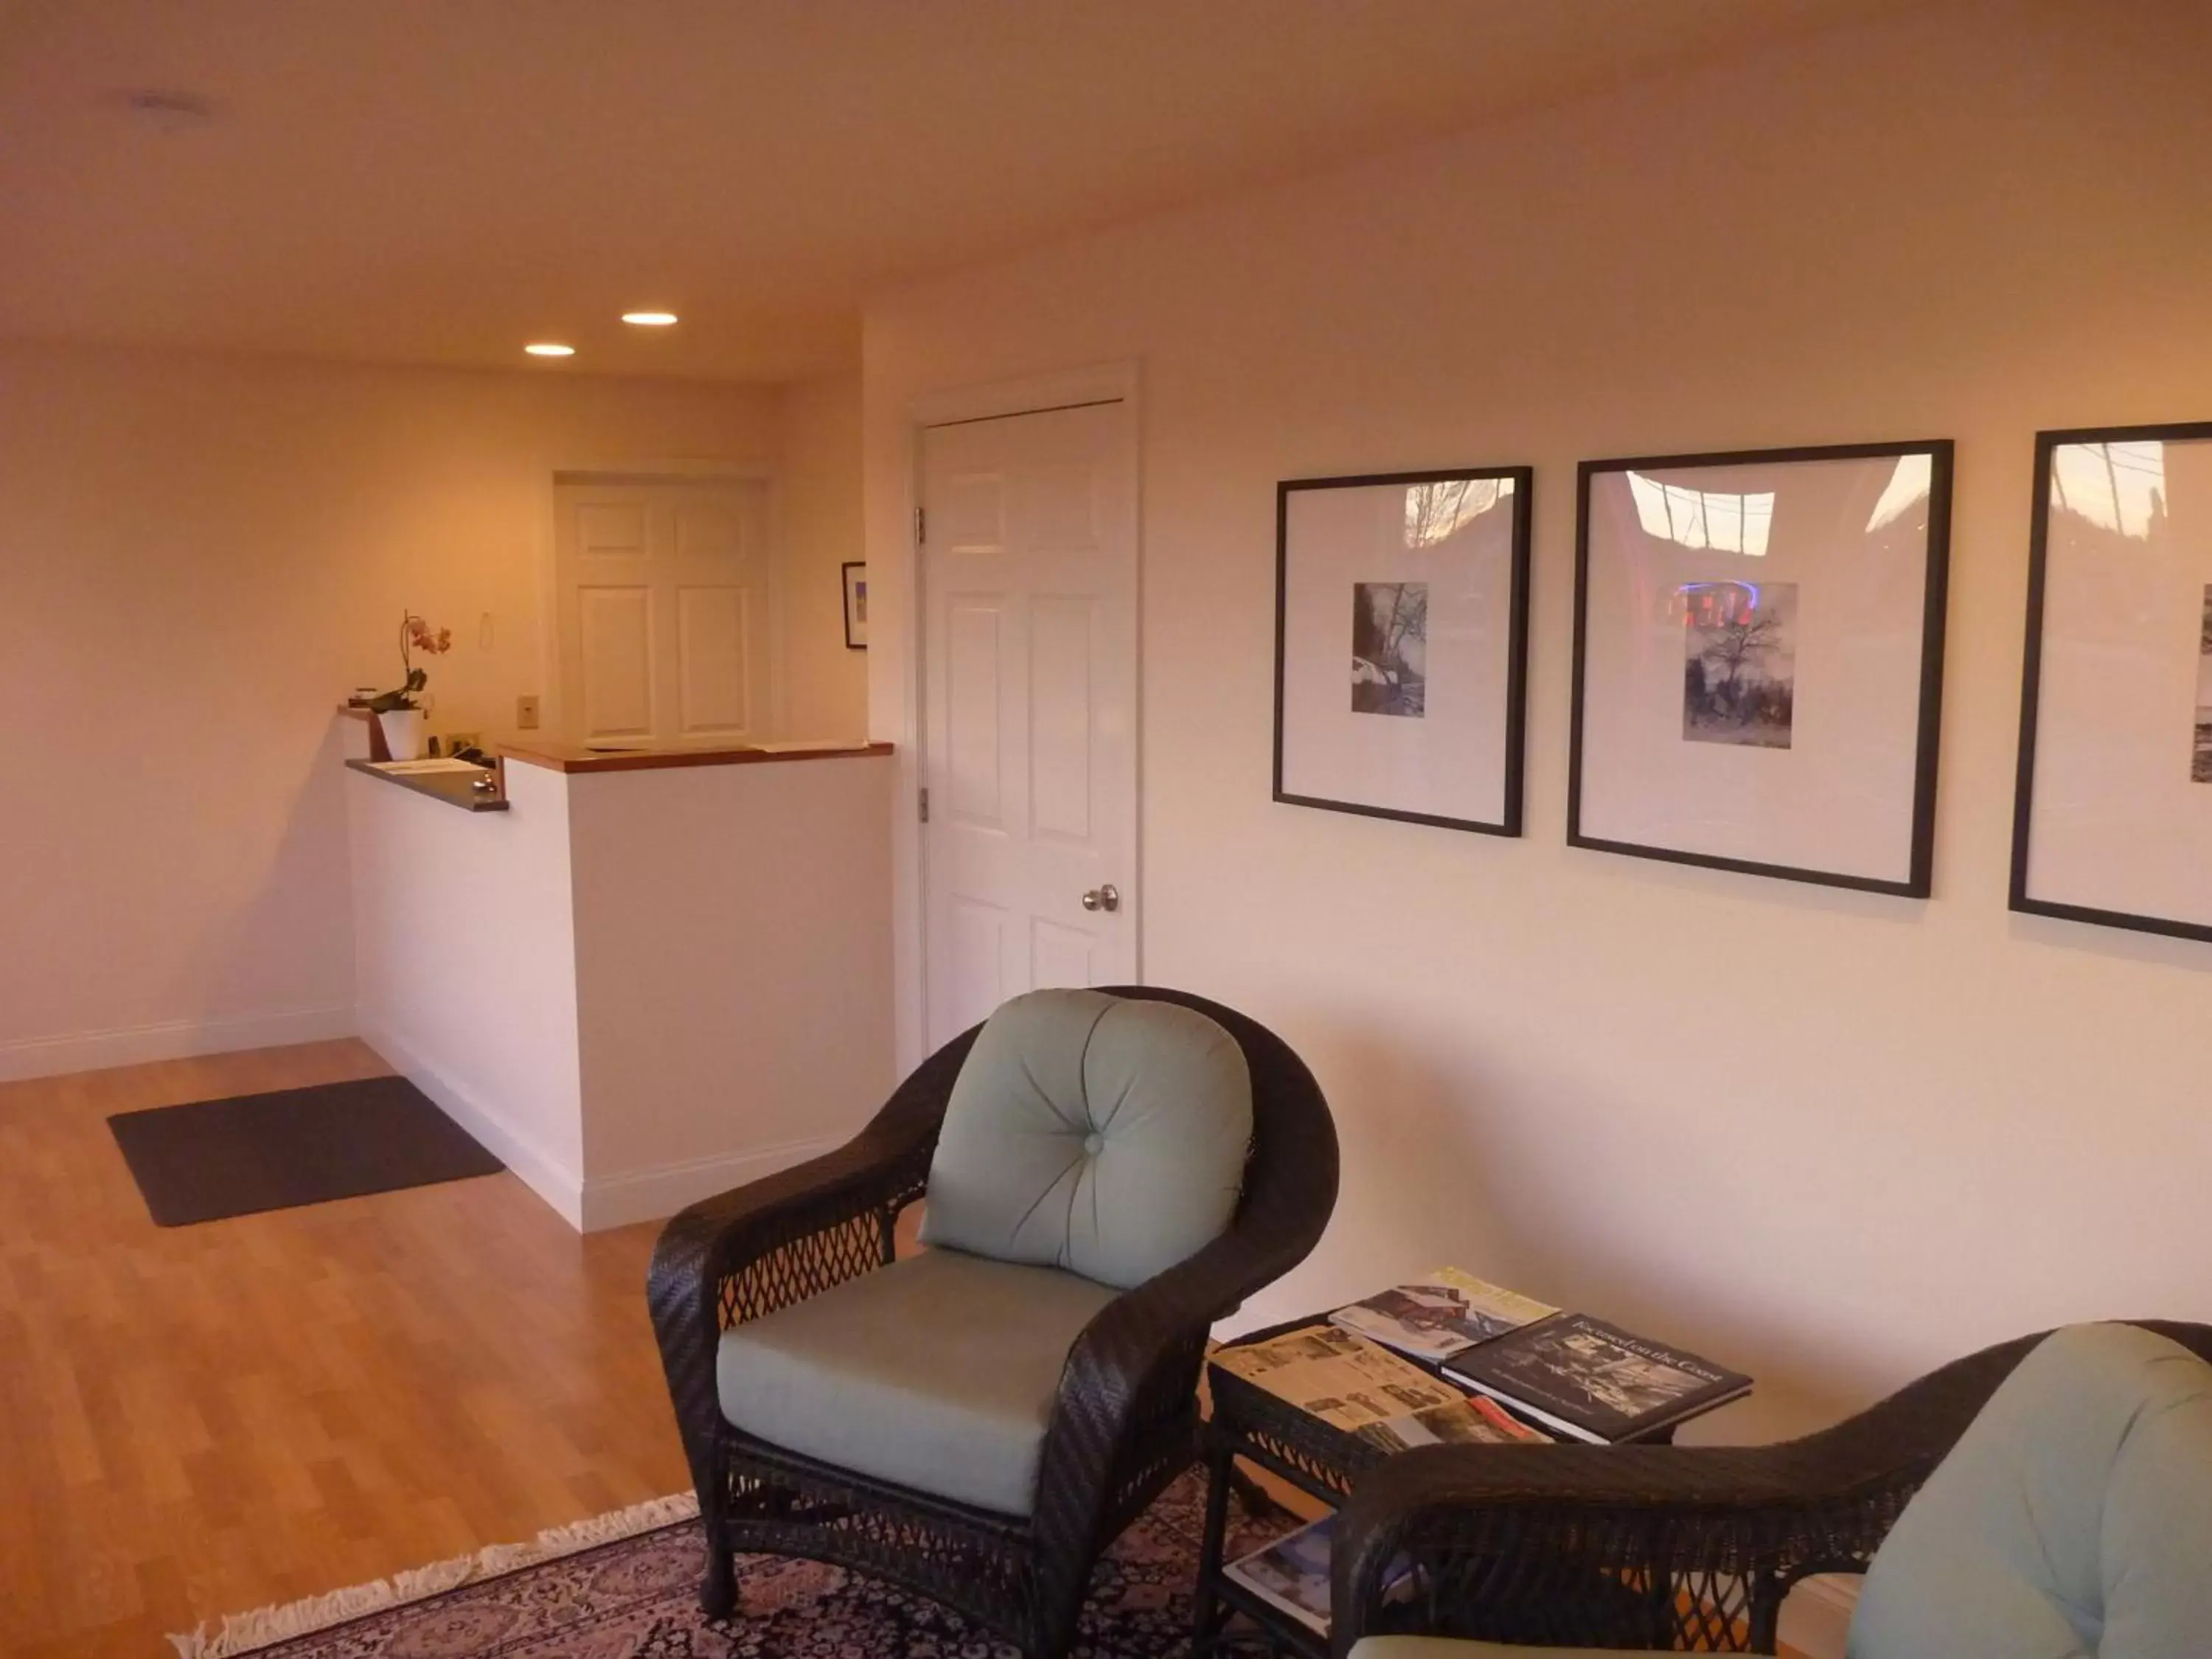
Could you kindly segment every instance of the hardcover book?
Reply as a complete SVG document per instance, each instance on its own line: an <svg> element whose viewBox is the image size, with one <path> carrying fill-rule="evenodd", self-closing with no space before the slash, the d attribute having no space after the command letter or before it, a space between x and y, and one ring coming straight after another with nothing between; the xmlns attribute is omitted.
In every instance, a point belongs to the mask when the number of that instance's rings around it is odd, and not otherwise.
<svg viewBox="0 0 2212 1659"><path fill-rule="evenodd" d="M1476 1347L1444 1364L1446 1376L1492 1397L1565 1436L1589 1443L1609 1443L1641 1438L1750 1392L1751 1378L1583 1314L1565 1314Z"/></svg>
<svg viewBox="0 0 2212 1659"><path fill-rule="evenodd" d="M1558 1310L1451 1267L1443 1267L1337 1310L1330 1318L1338 1325L1419 1359L1436 1363L1555 1314Z"/></svg>

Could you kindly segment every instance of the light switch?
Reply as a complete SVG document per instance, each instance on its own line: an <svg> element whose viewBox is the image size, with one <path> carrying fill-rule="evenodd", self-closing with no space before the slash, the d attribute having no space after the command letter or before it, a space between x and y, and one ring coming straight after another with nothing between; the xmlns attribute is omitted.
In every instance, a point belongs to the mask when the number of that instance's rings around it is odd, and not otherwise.
<svg viewBox="0 0 2212 1659"><path fill-rule="evenodd" d="M537 730L540 722L540 699L536 695L523 695L517 697L516 717L518 728L523 730Z"/></svg>

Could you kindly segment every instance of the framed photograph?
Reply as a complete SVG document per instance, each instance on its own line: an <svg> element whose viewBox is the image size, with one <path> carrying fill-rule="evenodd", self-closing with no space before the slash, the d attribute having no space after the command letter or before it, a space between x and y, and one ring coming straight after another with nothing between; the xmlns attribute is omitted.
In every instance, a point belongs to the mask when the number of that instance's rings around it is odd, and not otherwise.
<svg viewBox="0 0 2212 1659"><path fill-rule="evenodd" d="M1952 467L1949 441L1586 461L1580 466L1568 839L1572 845L1681 863L1915 897L1930 893Z"/></svg>
<svg viewBox="0 0 2212 1659"><path fill-rule="evenodd" d="M1278 484L1278 567L1273 799L1280 802L1504 836L1521 834L1532 470L1524 466L1292 480Z"/></svg>
<svg viewBox="0 0 2212 1659"><path fill-rule="evenodd" d="M2012 910L2202 940L2212 940L2212 422L2043 432L2038 435L2010 896Z"/></svg>
<svg viewBox="0 0 2212 1659"><path fill-rule="evenodd" d="M848 649L866 649L867 645L868 612L868 592L866 562L854 562L842 564L845 643Z"/></svg>

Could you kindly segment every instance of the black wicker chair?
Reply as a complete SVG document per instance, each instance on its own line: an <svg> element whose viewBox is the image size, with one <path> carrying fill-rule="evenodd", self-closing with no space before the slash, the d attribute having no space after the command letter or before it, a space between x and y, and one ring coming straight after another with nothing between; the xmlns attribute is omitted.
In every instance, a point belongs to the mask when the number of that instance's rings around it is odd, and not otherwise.
<svg viewBox="0 0 2212 1659"><path fill-rule="evenodd" d="M1798 1440L1762 1447L1457 1446L1422 1449L1388 1461L1360 1481L1347 1507L1333 1563L1333 1652L1343 1656L1363 1636L1412 1632L1534 1646L1774 1653L1780 1604L1792 1584L1815 1573L1863 1574L1905 1505L2021 1359L2048 1333L1996 1346L1942 1367L1856 1417ZM2135 1322L2212 1360L2212 1326L2138 1320ZM1385 1583L1401 1559L1421 1570L1424 1589L1411 1603L1393 1603Z"/></svg>
<svg viewBox="0 0 2212 1659"><path fill-rule="evenodd" d="M1218 1022L1243 1049L1253 1086L1253 1139L1231 1229L1189 1258L1114 1298L1083 1329L1068 1356L1043 1443L1036 1507L1028 1517L997 1514L843 1470L747 1436L726 1420L717 1396L715 1354L724 1328L793 1304L892 1261L896 1216L922 1194L951 1090L981 1026L948 1042L909 1077L856 1139L831 1154L683 1211L662 1232L649 1273L649 1302L677 1418L701 1504L710 1556L701 1603L711 1617L730 1616L737 1604L732 1553L759 1552L832 1561L908 1586L969 1616L1037 1659L1055 1659L1072 1645L1089 1576L1098 1555L1194 1457L1197 1382L1210 1324L1302 1260L1322 1236L1338 1193L1338 1144L1325 1101L1307 1068L1279 1039L1250 1019L1194 995L1147 988L1111 988L1111 995L1180 1003Z"/></svg>

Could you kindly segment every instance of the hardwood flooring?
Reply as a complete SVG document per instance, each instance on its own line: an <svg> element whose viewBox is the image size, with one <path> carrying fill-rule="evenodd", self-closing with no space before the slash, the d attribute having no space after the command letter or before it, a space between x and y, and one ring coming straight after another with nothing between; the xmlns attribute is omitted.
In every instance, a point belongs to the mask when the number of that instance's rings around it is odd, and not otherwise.
<svg viewBox="0 0 2212 1659"><path fill-rule="evenodd" d="M117 1111L377 1074L391 1069L363 1044L344 1041L0 1085L0 1654L9 1659L84 1659L167 1654L164 1635L229 1613L352 1584L669 1492L688 1484L644 1309L642 1286L656 1224L581 1237L510 1174L168 1231L152 1226L103 1120Z"/></svg>

